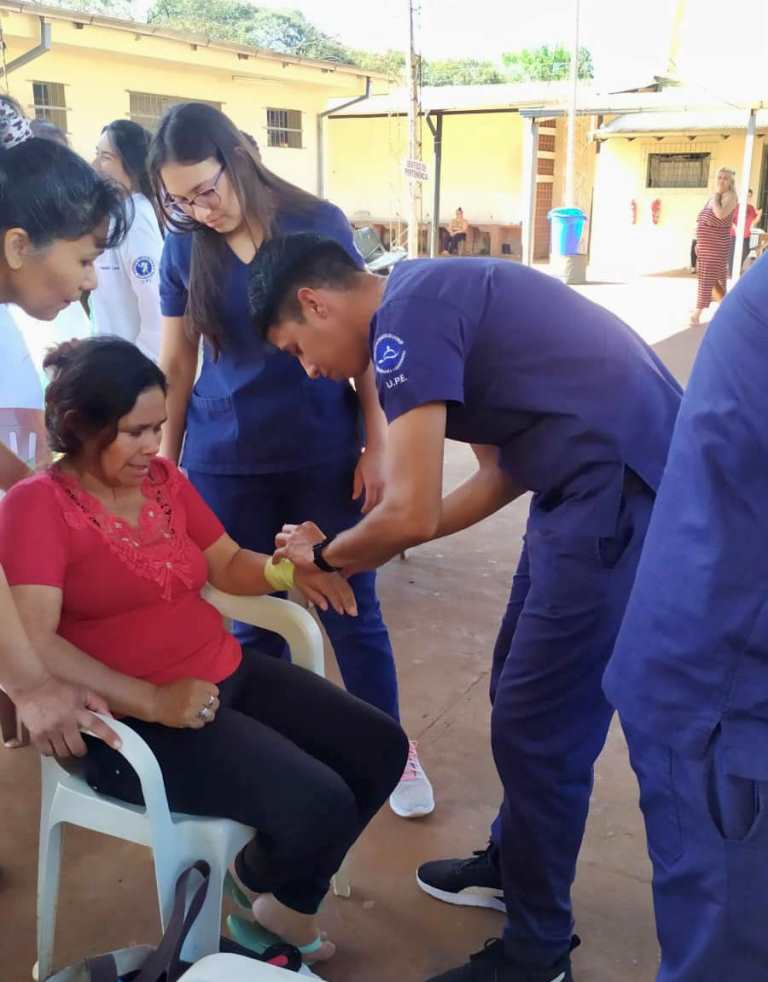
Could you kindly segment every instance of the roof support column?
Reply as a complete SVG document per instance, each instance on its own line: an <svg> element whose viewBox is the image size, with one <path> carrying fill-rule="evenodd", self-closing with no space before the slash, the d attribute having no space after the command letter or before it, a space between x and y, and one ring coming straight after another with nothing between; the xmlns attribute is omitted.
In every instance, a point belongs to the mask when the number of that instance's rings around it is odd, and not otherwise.
<svg viewBox="0 0 768 982"><path fill-rule="evenodd" d="M735 285L741 275L741 269L742 243L745 236L747 207L754 147L756 124L756 114L755 109L750 109L747 124L742 169L741 184L739 188L740 201L735 243L732 281Z"/></svg>
<svg viewBox="0 0 768 982"><path fill-rule="evenodd" d="M523 173L522 196L522 263L531 267L533 260L533 250L535 227L535 214L539 126L537 117L531 116L523 116Z"/></svg>

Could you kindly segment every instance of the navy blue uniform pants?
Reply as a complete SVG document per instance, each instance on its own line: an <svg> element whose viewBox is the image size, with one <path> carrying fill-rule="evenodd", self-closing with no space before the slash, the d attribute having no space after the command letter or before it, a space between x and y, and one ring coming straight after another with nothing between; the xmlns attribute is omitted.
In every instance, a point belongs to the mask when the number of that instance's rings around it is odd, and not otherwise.
<svg viewBox="0 0 768 982"><path fill-rule="evenodd" d="M657 982L764 982L768 976L768 783L729 774L724 757L721 729L714 731L705 755L700 758L683 757L671 747L655 743L652 737L624 724L631 760L640 788L640 802L645 820L649 851L653 865L653 888L658 938L663 952ZM755 745L755 754L763 757L767 748Z"/></svg>
<svg viewBox="0 0 768 982"><path fill-rule="evenodd" d="M494 757L505 790L502 807L492 829L492 859L500 868L508 916L503 937L509 956L531 964L551 964L569 947L573 924L570 893L587 816L593 781L593 765L605 742L612 711L603 694L600 681L613 648L634 577L653 502L652 492L629 474L614 536L606 538L561 533L538 527L535 504L530 518L525 545L495 648L491 684L492 711L491 734Z"/></svg>
<svg viewBox="0 0 768 982"><path fill-rule="evenodd" d="M360 503L352 500L353 478L357 456L333 460L320 466L280 473L249 475L221 475L190 471L188 475L194 486L221 520L230 536L243 547L268 554L273 553L275 536L286 523L313 521L328 535L336 534L356 524L360 518ZM358 617L340 616L333 611L318 612L333 647L345 686L349 692L398 720L399 710L396 669L391 645L376 593L376 573L364 572L350 578L358 609ZM233 631L241 643L278 657L286 657L284 642L275 634L240 624Z"/></svg>

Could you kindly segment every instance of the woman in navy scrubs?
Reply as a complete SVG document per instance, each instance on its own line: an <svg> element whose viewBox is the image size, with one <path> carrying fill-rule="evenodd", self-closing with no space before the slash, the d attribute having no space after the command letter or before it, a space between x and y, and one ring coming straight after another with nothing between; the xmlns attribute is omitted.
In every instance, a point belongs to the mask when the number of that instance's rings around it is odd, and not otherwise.
<svg viewBox="0 0 768 982"><path fill-rule="evenodd" d="M345 377L310 381L294 358L266 347L251 328L247 295L248 267L262 244L275 235L311 230L335 240L362 266L349 225L340 209L286 182L263 166L256 148L223 113L204 103L187 103L173 107L163 119L150 152L150 172L171 233L166 237L161 265L161 304L164 317L161 365L169 379L168 418L161 452L184 465L192 482L226 526L228 532L247 547L270 553L282 524L309 518L335 533L350 528L382 498L386 427L370 369L355 380L355 390ZM377 599L374 572L363 572L352 578L359 616L348 619L327 611L321 614L348 691L399 719L396 671L390 641ZM435 807L431 788L413 747L408 766L390 804L403 818L427 814ZM237 639L278 656L283 652L282 640L239 624ZM197 380L199 337L204 338L202 370ZM365 431L365 449L361 452L361 421Z"/></svg>

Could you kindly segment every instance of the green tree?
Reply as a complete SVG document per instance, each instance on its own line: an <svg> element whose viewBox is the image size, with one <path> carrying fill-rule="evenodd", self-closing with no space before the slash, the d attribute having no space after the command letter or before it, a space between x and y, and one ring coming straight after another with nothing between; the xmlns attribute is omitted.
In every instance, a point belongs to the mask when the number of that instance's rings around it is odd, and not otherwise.
<svg viewBox="0 0 768 982"><path fill-rule="evenodd" d="M385 52L372 52L360 50L352 50L350 54L355 65L372 72L381 72L396 80L401 80L404 76L406 61L404 52L397 50L389 50Z"/></svg>
<svg viewBox="0 0 768 982"><path fill-rule="evenodd" d="M571 52L562 45L549 46L544 45L536 48L502 54L502 60L506 68L509 81L519 82L532 80L543 81L563 80L569 76ZM594 74L591 52L582 46L579 50L578 75L579 79L592 79Z"/></svg>
<svg viewBox="0 0 768 982"><path fill-rule="evenodd" d="M148 13L148 23L165 24L173 28L204 34L214 39L238 42L295 56L333 61L346 64L353 63L351 54L340 42L318 29L299 11L275 11L255 6L243 0L157 0Z"/></svg>
<svg viewBox="0 0 768 982"><path fill-rule="evenodd" d="M58 0L56 5L69 10L85 12L103 16L134 20L131 0Z"/></svg>
<svg viewBox="0 0 768 982"><path fill-rule="evenodd" d="M435 86L494 84L506 81L505 76L493 62L487 60L465 59L449 59L427 62L423 64L422 78L423 84Z"/></svg>

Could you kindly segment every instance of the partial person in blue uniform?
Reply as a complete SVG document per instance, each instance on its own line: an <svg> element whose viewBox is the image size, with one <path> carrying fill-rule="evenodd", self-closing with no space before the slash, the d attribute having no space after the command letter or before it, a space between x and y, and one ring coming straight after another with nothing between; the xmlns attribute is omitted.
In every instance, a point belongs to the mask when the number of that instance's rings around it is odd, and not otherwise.
<svg viewBox="0 0 768 982"><path fill-rule="evenodd" d="M399 265L385 282L359 270L340 246L310 234L268 242L252 268L251 299L256 329L281 350L298 357L310 377L345 377L375 365L380 400L388 420L388 480L382 502L356 527L335 537L310 522L283 530L277 550L300 565L349 571L375 568L405 548L473 525L528 490L533 492L524 548L493 658L491 740L505 795L490 848L473 859L428 863L419 870L419 884L432 895L454 903L475 904L490 897L503 902L508 916L503 938L489 945L466 965L434 977L441 982L564 982L571 979L570 950L575 944L570 895L592 787L593 764L603 746L612 712L600 683L621 622L679 406L680 389L658 358L622 321L551 278L520 265L484 259L415 260ZM478 471L454 492L441 497L445 437L475 445Z"/></svg>
<svg viewBox="0 0 768 982"><path fill-rule="evenodd" d="M386 430L371 371L356 376L354 390L346 377L312 383L292 358L267 349L250 324L247 293L248 267L260 247L274 235L312 229L339 242L354 263L362 265L348 221L338 208L279 178L262 164L257 146L223 114L209 105L188 102L172 108L161 123L150 152L150 173L170 231L162 249L160 294L164 319L161 365L169 380L168 414L161 453L184 465L192 482L227 528L245 547L270 553L281 525L308 517L337 532L349 528L378 503L383 487L383 459ZM329 610L320 614L332 644L347 690L399 720L396 666L376 592L375 573L365 571L352 580L359 616L342 617ZM389 803L397 814L410 818L427 814L434 809L433 791L412 743L407 768ZM240 624L235 633L242 644L278 656L285 651L282 639ZM201 337L203 341L202 369L196 381ZM364 424L365 446L361 453L361 429Z"/></svg>
<svg viewBox="0 0 768 982"><path fill-rule="evenodd" d="M682 405L656 507L623 625L605 677L605 691L620 713L639 786L654 874L653 889L661 959L658 982L763 982L768 976L768 262L765 256L749 270L719 309L704 337Z"/></svg>

